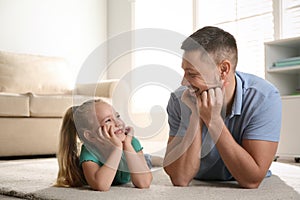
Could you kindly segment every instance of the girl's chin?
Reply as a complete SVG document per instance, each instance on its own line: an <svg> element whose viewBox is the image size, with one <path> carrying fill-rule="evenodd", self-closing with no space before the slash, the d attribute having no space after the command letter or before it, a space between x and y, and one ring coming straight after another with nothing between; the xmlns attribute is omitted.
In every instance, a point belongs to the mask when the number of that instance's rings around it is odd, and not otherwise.
<svg viewBox="0 0 300 200"><path fill-rule="evenodd" d="M125 140L126 136L125 134L117 134L116 136L123 142Z"/></svg>

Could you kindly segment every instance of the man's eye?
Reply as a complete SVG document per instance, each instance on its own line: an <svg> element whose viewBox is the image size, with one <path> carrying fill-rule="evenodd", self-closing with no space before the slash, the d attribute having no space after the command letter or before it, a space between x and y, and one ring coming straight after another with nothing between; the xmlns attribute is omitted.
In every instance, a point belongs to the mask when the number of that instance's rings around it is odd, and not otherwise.
<svg viewBox="0 0 300 200"><path fill-rule="evenodd" d="M188 76L191 77L196 77L197 75L198 74L189 73Z"/></svg>
<svg viewBox="0 0 300 200"><path fill-rule="evenodd" d="M107 119L106 121L105 119L105 123L110 123L111 121L111 119Z"/></svg>
<svg viewBox="0 0 300 200"><path fill-rule="evenodd" d="M188 76L194 76L198 74L192 72L188 70L186 72Z"/></svg>

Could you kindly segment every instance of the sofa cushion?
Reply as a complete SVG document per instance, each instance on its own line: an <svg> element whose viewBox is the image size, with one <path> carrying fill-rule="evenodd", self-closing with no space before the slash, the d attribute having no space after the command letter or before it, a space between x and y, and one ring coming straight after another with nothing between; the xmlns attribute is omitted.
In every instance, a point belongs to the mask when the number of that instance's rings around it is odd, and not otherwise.
<svg viewBox="0 0 300 200"><path fill-rule="evenodd" d="M31 94L30 97L30 116L33 117L62 117L68 108L73 105L78 105L89 99L93 99L95 97L76 95L77 96L69 95L39 95ZM109 99L105 98L101 98L103 99L109 102Z"/></svg>
<svg viewBox="0 0 300 200"><path fill-rule="evenodd" d="M1 143L0 148L0 156L16 156L33 155L54 154L57 152L59 139L59 132L62 121L62 118L14 118L10 118L0 117L0 124L1 129L0 140Z"/></svg>
<svg viewBox="0 0 300 200"><path fill-rule="evenodd" d="M29 112L29 96L27 95L16 94L10 93L0 93L0 116L3 117L7 116L12 117L29 117L30 113Z"/></svg>
<svg viewBox="0 0 300 200"><path fill-rule="evenodd" d="M20 54L0 51L0 92L19 93L25 93L29 92L39 94L63 94L70 93L73 84L71 70L66 62L63 58L34 55L24 54Z"/></svg>

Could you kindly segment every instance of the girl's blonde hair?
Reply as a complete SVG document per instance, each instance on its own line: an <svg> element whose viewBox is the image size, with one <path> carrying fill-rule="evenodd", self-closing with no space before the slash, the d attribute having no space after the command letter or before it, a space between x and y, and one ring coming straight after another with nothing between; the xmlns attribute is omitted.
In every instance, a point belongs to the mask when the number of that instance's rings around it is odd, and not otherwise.
<svg viewBox="0 0 300 200"><path fill-rule="evenodd" d="M79 187L86 184L82 169L79 164L79 159L81 144L80 138L84 143L85 139L83 135L84 130L94 130L97 123L97 120L95 112L95 106L94 106L96 102L102 102L107 103L100 99L95 100L90 100L84 103L79 106L75 106L68 108L64 116L60 132L59 146L58 150L57 157L59 168L58 174L55 186L62 187Z"/></svg>

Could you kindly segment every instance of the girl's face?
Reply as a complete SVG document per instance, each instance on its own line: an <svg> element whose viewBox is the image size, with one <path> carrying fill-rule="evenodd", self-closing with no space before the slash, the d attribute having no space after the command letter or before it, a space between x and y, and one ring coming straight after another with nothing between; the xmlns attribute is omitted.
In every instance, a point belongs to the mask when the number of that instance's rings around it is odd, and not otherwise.
<svg viewBox="0 0 300 200"><path fill-rule="evenodd" d="M106 127L106 130L110 130L110 128L111 128L114 134L122 141L124 141L126 137L125 132L125 124L120 117L119 113L118 113L114 110L112 106L104 102L100 102L95 104L95 107L97 118L102 130L105 130L102 128Z"/></svg>

